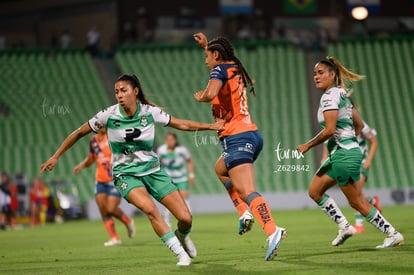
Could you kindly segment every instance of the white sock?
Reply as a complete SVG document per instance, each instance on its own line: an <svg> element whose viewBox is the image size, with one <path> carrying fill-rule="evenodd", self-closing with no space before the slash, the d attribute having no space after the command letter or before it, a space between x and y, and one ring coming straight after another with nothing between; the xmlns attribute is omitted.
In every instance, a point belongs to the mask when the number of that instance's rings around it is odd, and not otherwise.
<svg viewBox="0 0 414 275"><path fill-rule="evenodd" d="M373 206L370 212L367 216L366 219L375 227L382 232L388 234L393 233L395 232L395 228L382 216L382 214L374 207Z"/></svg>
<svg viewBox="0 0 414 275"><path fill-rule="evenodd" d="M178 258L184 254L186 254L185 250L184 249L180 243L177 237L175 236L173 237L172 237L165 242L165 244Z"/></svg>
<svg viewBox="0 0 414 275"><path fill-rule="evenodd" d="M346 218L342 213L340 209L332 198L325 194L323 198L318 202L317 203L320 207L322 211L326 213L331 219L333 221L338 224L340 229L345 229L349 224Z"/></svg>

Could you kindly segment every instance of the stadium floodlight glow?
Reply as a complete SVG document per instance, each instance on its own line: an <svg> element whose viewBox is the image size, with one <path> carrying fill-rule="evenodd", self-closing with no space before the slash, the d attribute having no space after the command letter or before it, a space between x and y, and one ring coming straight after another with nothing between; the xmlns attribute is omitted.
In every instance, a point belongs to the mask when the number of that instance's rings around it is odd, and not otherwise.
<svg viewBox="0 0 414 275"><path fill-rule="evenodd" d="M362 6L356 6L358 7L354 7L351 12L353 18L357 20L365 20L368 16L368 11L366 7Z"/></svg>

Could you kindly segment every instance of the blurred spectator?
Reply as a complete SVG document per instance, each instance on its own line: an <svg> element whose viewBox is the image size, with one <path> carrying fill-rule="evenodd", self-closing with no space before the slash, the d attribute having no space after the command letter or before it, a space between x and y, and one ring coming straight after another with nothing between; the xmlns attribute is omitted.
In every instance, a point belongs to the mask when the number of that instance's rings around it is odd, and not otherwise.
<svg viewBox="0 0 414 275"><path fill-rule="evenodd" d="M8 187L8 183L9 179L7 174L6 172L2 172L1 176L0 191L0 229L4 230L6 227L7 216L9 215L10 209L10 193Z"/></svg>
<svg viewBox="0 0 414 275"><path fill-rule="evenodd" d="M87 46L86 48L92 56L99 56L100 54L99 44L100 40L100 33L96 30L96 26L93 26L87 33L86 35L87 39Z"/></svg>
<svg viewBox="0 0 414 275"><path fill-rule="evenodd" d="M60 38L60 45L62 49L66 49L70 47L71 46L72 38L70 33L68 29L67 29L65 30L64 30Z"/></svg>
<svg viewBox="0 0 414 275"><path fill-rule="evenodd" d="M8 187L10 194L10 206L8 218L8 222L11 228L14 228L16 223L16 213L18 210L19 209L18 192L17 186L15 184L13 179L11 177L8 182Z"/></svg>
<svg viewBox="0 0 414 275"><path fill-rule="evenodd" d="M46 220L46 216L48 207L48 200L50 193L48 188L45 184L42 178L38 177L35 177L32 182L32 185L30 191L30 203L31 221L31 225L34 226L41 224L45 224Z"/></svg>
<svg viewBox="0 0 414 275"><path fill-rule="evenodd" d="M124 42L128 44L132 44L136 43L137 39L137 31L135 27L129 22L125 22L124 27L123 25L124 37Z"/></svg>
<svg viewBox="0 0 414 275"><path fill-rule="evenodd" d="M251 29L249 24L246 23L246 25L245 23L241 29L240 28L237 34L237 39L242 41L251 40L253 37Z"/></svg>

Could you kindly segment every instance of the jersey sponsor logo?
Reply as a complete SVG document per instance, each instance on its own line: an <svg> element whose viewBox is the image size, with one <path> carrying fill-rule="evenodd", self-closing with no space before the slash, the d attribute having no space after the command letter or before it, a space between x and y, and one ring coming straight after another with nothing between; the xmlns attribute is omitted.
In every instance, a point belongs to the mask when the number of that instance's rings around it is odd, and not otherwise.
<svg viewBox="0 0 414 275"><path fill-rule="evenodd" d="M125 132L126 133L124 139L128 142L134 141L134 139L140 136L142 132L140 129L136 128L128 128L130 129L126 129Z"/></svg>
<svg viewBox="0 0 414 275"><path fill-rule="evenodd" d="M244 147L238 147L238 151L242 151L247 152L253 154L254 154L253 145L250 143L246 143Z"/></svg>
<svg viewBox="0 0 414 275"><path fill-rule="evenodd" d="M114 120L112 123L114 127L119 127L120 125L120 121L118 120Z"/></svg>

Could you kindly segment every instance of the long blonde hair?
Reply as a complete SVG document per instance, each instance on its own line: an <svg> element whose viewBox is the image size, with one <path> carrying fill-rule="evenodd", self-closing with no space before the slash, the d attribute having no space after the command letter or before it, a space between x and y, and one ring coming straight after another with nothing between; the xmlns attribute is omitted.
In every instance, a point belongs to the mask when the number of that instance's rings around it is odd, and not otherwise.
<svg viewBox="0 0 414 275"><path fill-rule="evenodd" d="M326 59L320 61L319 63L323 63L323 64L327 65L330 71L334 71L336 75L335 78L336 86L338 86L344 89L349 93L351 94L352 93L351 84L354 82L359 81L365 78L365 75L361 75L353 72L348 69L339 62L339 60L333 57L327 55Z"/></svg>

